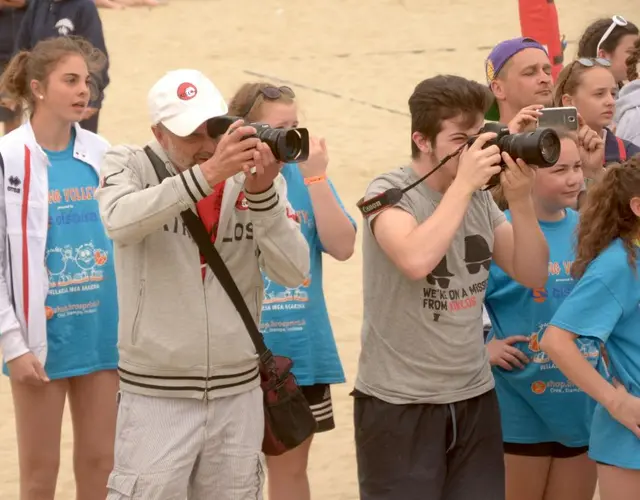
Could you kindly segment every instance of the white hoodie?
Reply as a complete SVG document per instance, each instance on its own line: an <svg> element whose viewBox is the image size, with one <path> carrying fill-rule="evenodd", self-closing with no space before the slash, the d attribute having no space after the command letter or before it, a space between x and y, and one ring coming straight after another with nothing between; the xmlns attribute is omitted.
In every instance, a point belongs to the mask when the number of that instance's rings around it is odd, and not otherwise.
<svg viewBox="0 0 640 500"><path fill-rule="evenodd" d="M623 87L616 102L616 113L613 121L617 124L616 135L621 138L631 142L640 148L640 79L636 79Z"/></svg>

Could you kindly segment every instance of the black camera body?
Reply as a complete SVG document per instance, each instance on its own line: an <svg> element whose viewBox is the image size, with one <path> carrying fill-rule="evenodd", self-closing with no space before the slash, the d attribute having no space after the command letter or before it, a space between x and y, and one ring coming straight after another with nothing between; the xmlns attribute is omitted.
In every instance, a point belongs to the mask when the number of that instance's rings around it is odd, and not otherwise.
<svg viewBox="0 0 640 500"><path fill-rule="evenodd" d="M309 134L307 128L273 128L264 123L249 123L245 122L245 125L254 127L256 130L256 134L243 137L243 140L252 137L258 138L269 146L275 157L279 161L287 163L295 163L307 161L309 154ZM226 133L230 125L243 118L226 115L209 119L207 125L207 132L210 137L216 138Z"/></svg>
<svg viewBox="0 0 640 500"><path fill-rule="evenodd" d="M559 159L561 148L560 140L556 131L550 128L537 128L536 131L511 134L506 126L499 123L489 122L484 125L479 134L493 132L497 134L496 138L487 142L482 149L495 145L499 147L501 153L506 151L513 160L521 159L527 164L541 168L553 167ZM496 174L488 181L487 188L491 188L500 182L500 175ZM478 137L475 136L469 139L468 144L472 145ZM501 162L502 169L506 168L506 164Z"/></svg>

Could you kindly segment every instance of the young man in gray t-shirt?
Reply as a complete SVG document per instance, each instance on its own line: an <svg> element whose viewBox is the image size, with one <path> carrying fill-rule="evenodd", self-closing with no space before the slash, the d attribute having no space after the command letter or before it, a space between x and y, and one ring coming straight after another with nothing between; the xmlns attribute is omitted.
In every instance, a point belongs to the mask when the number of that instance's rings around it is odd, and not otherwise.
<svg viewBox="0 0 640 500"><path fill-rule="evenodd" d="M504 473L500 417L482 331L482 306L491 260L528 288L543 286L547 278L548 249L534 212L531 193L534 170L520 160L515 162L496 146L483 147L495 134L481 134L475 142L402 197L395 206L368 216L363 238L364 270L364 311L361 352L355 392L355 432L361 500L467 500L499 500L504 498ZM409 101L412 120L412 164L379 176L368 187L366 199L395 187L404 188L434 168L442 158L454 152L480 130L491 98L488 88L460 77L442 75L419 83ZM507 165L500 179L513 215L513 225L507 222L488 192L481 190L492 176L501 172L501 161Z"/></svg>

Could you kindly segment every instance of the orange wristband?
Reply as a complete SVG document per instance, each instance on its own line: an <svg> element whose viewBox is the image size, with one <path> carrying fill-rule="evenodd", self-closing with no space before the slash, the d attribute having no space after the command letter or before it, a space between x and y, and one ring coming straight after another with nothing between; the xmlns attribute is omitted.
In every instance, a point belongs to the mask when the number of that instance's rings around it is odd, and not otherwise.
<svg viewBox="0 0 640 500"><path fill-rule="evenodd" d="M305 178L304 179L304 184L307 186L317 183L322 182L327 180L327 178L326 174L323 174L323 175Z"/></svg>

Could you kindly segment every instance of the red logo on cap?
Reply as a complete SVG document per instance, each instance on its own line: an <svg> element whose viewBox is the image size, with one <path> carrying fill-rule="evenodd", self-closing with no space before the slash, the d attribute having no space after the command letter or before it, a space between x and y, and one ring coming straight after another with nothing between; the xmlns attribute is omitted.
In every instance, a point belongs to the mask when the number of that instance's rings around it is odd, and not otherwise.
<svg viewBox="0 0 640 500"><path fill-rule="evenodd" d="M197 88L191 83L186 82L181 84L178 88L177 92L177 96L182 100L189 100L193 98L197 95Z"/></svg>

